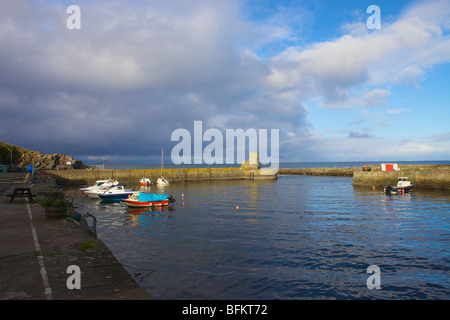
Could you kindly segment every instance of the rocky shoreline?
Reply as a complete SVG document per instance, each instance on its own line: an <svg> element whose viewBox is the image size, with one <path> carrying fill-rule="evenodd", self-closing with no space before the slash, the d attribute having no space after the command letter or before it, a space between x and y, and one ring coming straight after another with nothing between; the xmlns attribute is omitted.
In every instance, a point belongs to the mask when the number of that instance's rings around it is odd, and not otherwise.
<svg viewBox="0 0 450 320"><path fill-rule="evenodd" d="M10 171L20 171L20 169L25 168L32 163L36 169L53 169L57 170L74 169L85 169L89 167L79 160L77 160L70 156L62 154L43 154L37 151L28 150L17 146L2 142L0 142L0 164L8 165Z"/></svg>

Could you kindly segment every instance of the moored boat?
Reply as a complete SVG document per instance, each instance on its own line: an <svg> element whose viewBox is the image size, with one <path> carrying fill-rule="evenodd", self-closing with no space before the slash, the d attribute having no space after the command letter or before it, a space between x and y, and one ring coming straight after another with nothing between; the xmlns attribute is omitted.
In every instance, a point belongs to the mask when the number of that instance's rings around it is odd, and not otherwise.
<svg viewBox="0 0 450 320"><path fill-rule="evenodd" d="M138 191L133 193L130 197L122 200L125 204L131 207L141 207L162 206L166 206L171 203L175 202L171 195L167 195L151 194Z"/></svg>
<svg viewBox="0 0 450 320"><path fill-rule="evenodd" d="M89 198L94 199L98 199L99 197L98 195L103 193L111 189L111 187L112 187L118 184L118 181L106 180L106 182L97 186L90 188L84 191L82 191L82 195L83 194Z"/></svg>
<svg viewBox="0 0 450 320"><path fill-rule="evenodd" d="M160 178L157 179L157 184L160 186L165 186L169 185L169 181L163 176L163 149L162 149L161 166L161 174Z"/></svg>
<svg viewBox="0 0 450 320"><path fill-rule="evenodd" d="M108 187L110 187L114 185L118 185L119 184L118 181L115 181L111 179L108 179L104 180L97 180L95 184L91 186L87 187L81 187L80 190L82 193L86 191L97 190L102 188L104 189Z"/></svg>
<svg viewBox="0 0 450 320"><path fill-rule="evenodd" d="M110 189L110 187L109 186L105 186L105 187L97 189L87 190L88 191L83 191L83 194L89 198L94 199L99 199L99 197L98 195L103 193Z"/></svg>
<svg viewBox="0 0 450 320"><path fill-rule="evenodd" d="M384 192L387 194L392 194L407 193L413 189L416 186L410 182L412 181L409 181L408 177L398 177L397 187L392 187L390 184L384 188Z"/></svg>
<svg viewBox="0 0 450 320"><path fill-rule="evenodd" d="M152 181L148 178L143 178L139 181L141 187L142 186L148 186L152 185Z"/></svg>
<svg viewBox="0 0 450 320"><path fill-rule="evenodd" d="M103 200L118 201L125 199L129 197L134 193L134 189L126 189L125 190L124 185L119 185L112 187L103 193L97 195Z"/></svg>
<svg viewBox="0 0 450 320"><path fill-rule="evenodd" d="M160 186L165 186L169 185L169 182L165 177L161 176L161 177L157 179L157 184Z"/></svg>

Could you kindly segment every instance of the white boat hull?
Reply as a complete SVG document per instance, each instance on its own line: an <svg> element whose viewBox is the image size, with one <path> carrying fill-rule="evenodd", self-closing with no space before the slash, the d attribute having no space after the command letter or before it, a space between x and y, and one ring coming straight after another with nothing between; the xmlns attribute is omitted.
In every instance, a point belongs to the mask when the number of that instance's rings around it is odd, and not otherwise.
<svg viewBox="0 0 450 320"><path fill-rule="evenodd" d="M161 186L165 186L170 184L169 183L165 178L162 177L157 179L157 184Z"/></svg>
<svg viewBox="0 0 450 320"><path fill-rule="evenodd" d="M99 197L98 195L103 193L107 190L104 189L102 190L95 190L85 191L84 193L88 198L95 199L99 199Z"/></svg>

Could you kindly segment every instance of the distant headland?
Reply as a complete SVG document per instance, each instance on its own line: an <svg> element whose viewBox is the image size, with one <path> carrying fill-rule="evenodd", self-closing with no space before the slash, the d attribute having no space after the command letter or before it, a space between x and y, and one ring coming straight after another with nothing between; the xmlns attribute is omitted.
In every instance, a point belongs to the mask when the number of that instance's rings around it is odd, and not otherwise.
<svg viewBox="0 0 450 320"><path fill-rule="evenodd" d="M9 166L11 171L18 168L26 167L32 163L36 169L84 169L89 167L81 161L77 160L70 156L62 154L43 154L37 151L30 150L0 141L0 164Z"/></svg>

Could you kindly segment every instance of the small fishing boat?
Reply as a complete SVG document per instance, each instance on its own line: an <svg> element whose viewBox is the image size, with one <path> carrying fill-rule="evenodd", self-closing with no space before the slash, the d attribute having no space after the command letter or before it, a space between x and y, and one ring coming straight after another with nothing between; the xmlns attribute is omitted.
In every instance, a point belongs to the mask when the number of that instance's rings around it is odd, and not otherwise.
<svg viewBox="0 0 450 320"><path fill-rule="evenodd" d="M410 191L414 188L415 185L410 182L412 181L409 181L408 177L399 177L398 179L397 186L393 188L390 184L384 188L384 192L387 194L393 194L406 193Z"/></svg>
<svg viewBox="0 0 450 320"><path fill-rule="evenodd" d="M148 178L143 178L139 181L141 187L142 186L148 186L152 185L152 181Z"/></svg>
<svg viewBox="0 0 450 320"><path fill-rule="evenodd" d="M112 187L103 193L97 195L103 200L118 201L125 199L129 197L134 193L134 189L126 189L125 190L124 185L119 185Z"/></svg>
<svg viewBox="0 0 450 320"><path fill-rule="evenodd" d="M164 195L144 193L139 191L133 193L130 197L122 200L124 203L130 207L141 207L162 206L166 206L171 203L175 202L171 195Z"/></svg>

